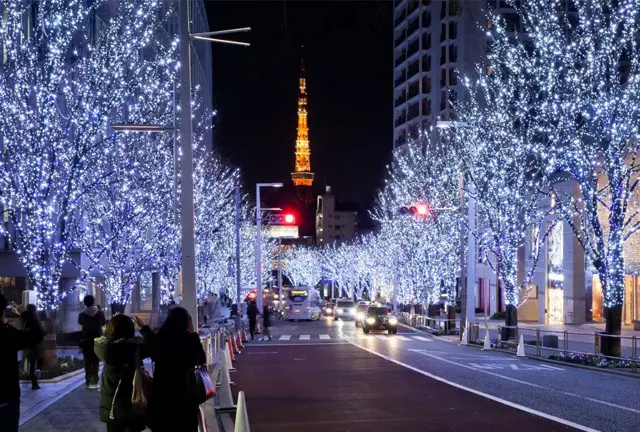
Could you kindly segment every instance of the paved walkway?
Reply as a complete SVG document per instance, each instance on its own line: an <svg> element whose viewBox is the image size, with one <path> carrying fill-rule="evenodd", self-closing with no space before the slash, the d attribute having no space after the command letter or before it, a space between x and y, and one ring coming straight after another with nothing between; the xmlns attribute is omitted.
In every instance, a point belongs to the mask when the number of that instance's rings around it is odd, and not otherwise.
<svg viewBox="0 0 640 432"><path fill-rule="evenodd" d="M75 376L58 383L42 383L40 390L31 390L31 384L21 384L20 424L22 425L41 413L54 404L81 386L83 389L85 380L84 371L80 370Z"/></svg>

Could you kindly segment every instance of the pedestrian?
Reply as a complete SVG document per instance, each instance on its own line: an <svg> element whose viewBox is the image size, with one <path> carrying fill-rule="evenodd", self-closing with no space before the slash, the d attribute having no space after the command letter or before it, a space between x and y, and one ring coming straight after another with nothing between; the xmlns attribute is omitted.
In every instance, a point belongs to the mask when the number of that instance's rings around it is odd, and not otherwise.
<svg viewBox="0 0 640 432"><path fill-rule="evenodd" d="M221 317L221 303L218 295L214 293L211 293L207 300L208 304L208 312L209 316L214 322L218 322Z"/></svg>
<svg viewBox="0 0 640 432"><path fill-rule="evenodd" d="M40 389L37 379L36 370L40 369L42 361L44 357L44 346L43 342L39 342L38 344L25 350L25 354L29 367L29 375L32 385L32 390ZM32 304L28 304L26 310L26 311L22 313L23 326L26 331L32 331L36 333L40 333L44 338L45 333L41 323L38 317L36 306Z"/></svg>
<svg viewBox="0 0 640 432"><path fill-rule="evenodd" d="M271 337L270 330L271 319L270 315L271 313L268 306L264 304L263 309L263 330L262 339L264 340L265 336L267 336L269 341L271 341Z"/></svg>
<svg viewBox="0 0 640 432"><path fill-rule="evenodd" d="M0 379L0 432L18 432L20 416L20 401L19 370L17 354L20 350L33 348L43 340L43 334L33 327L28 330L19 330L5 323L5 314L8 303L4 295L0 293L0 371L2 371L2 379Z"/></svg>
<svg viewBox="0 0 640 432"><path fill-rule="evenodd" d="M194 432L198 430L198 420L200 416L198 401L191 393L189 374L194 373L195 367L206 364L206 356L198 335L193 328L192 319L186 310L180 306L171 309L165 322L156 334L147 326L143 326L141 331L149 348L152 359L155 363L153 379L153 391L150 397L147 413L147 424L153 432L172 432L177 431Z"/></svg>
<svg viewBox="0 0 640 432"><path fill-rule="evenodd" d="M249 326L251 338L251 340L254 340L254 335L256 330L257 318L259 312L255 301L251 301L248 306L247 310L247 314L249 322Z"/></svg>
<svg viewBox="0 0 640 432"><path fill-rule="evenodd" d="M85 372L85 382L88 389L97 389L100 387L99 382L99 360L94 350L94 340L102 336L102 328L106 323L104 313L95 304L94 296L88 295L84 297L85 309L79 315L78 320L78 324L82 327L80 343L80 348L82 349Z"/></svg>
<svg viewBox="0 0 640 432"><path fill-rule="evenodd" d="M107 432L139 432L145 429L145 421L144 414L134 413L132 406L133 378L137 367L141 365L141 360L146 357L142 338L135 336L135 329L133 319L121 313L111 318L105 334L94 341L94 349L98 358L103 361L103 366L100 390L99 415L100 421L107 423Z"/></svg>

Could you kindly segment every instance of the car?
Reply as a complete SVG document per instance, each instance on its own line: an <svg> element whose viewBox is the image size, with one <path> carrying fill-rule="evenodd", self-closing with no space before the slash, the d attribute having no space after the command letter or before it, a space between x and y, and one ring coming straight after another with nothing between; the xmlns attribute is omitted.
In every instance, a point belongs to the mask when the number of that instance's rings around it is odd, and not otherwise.
<svg viewBox="0 0 640 432"><path fill-rule="evenodd" d="M366 310L364 318L361 322L364 334L368 334L372 330L387 330L389 334L396 334L397 332L398 321L389 308L382 306L377 306L369 306Z"/></svg>
<svg viewBox="0 0 640 432"><path fill-rule="evenodd" d="M333 313L334 320L342 319L345 320L351 320L355 319L356 307L354 302L350 300L342 300L338 299L334 308Z"/></svg>
<svg viewBox="0 0 640 432"><path fill-rule="evenodd" d="M325 316L333 316L334 304L330 301L326 301L323 306L322 309L322 315Z"/></svg>
<svg viewBox="0 0 640 432"><path fill-rule="evenodd" d="M356 327L360 327L361 326L363 321L364 321L366 311L369 306L369 304L365 303L359 303L356 309L356 314L355 323Z"/></svg>

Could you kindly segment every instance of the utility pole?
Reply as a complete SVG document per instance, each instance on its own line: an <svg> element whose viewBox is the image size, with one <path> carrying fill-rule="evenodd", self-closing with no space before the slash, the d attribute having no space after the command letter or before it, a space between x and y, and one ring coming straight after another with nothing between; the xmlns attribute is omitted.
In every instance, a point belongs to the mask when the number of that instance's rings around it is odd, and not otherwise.
<svg viewBox="0 0 640 432"><path fill-rule="evenodd" d="M235 220L236 260L236 302L237 308L235 320L236 328L240 328L242 318L241 315L242 310L241 305L241 273L240 250L240 186L236 184L235 193Z"/></svg>

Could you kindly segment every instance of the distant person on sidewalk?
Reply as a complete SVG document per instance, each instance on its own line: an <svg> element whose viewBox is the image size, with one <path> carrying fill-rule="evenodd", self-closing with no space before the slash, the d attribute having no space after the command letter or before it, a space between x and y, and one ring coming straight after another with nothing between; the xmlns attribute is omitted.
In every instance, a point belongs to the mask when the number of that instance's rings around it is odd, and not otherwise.
<svg viewBox="0 0 640 432"><path fill-rule="evenodd" d="M135 414L132 409L133 377L138 363L146 356L143 347L143 339L135 336L135 330L134 323L128 315L118 314L111 319L104 336L97 338L94 343L95 352L98 358L103 361L103 366L100 392L99 415L101 421L107 423L107 432L139 432L145 429L145 422L144 415Z"/></svg>
<svg viewBox="0 0 640 432"><path fill-rule="evenodd" d="M271 325L271 313L268 306L264 304L263 309L263 332L262 339L264 340L265 337L268 337L268 340L271 341L270 327Z"/></svg>
<svg viewBox="0 0 640 432"><path fill-rule="evenodd" d="M7 305L7 300L0 292L0 370L2 374L0 381L0 432L18 432L20 416L20 398L19 375L17 353L21 350L33 348L43 340L43 334L32 327L28 330L19 330L9 325L4 322Z"/></svg>
<svg viewBox="0 0 640 432"><path fill-rule="evenodd" d="M41 389L37 381L36 369L40 369L42 361L44 357L44 346L43 342L40 342L33 347L26 349L25 352L25 356L29 365L29 375L32 385L32 389L34 390ZM44 338L45 332L38 317L36 306L32 304L29 304L21 316L23 321L23 326L26 331L31 332L40 333Z"/></svg>
<svg viewBox="0 0 640 432"><path fill-rule="evenodd" d="M214 322L217 322L221 317L221 302L219 297L216 293L211 293L207 298L207 308L208 306L207 313L208 317Z"/></svg>
<svg viewBox="0 0 640 432"><path fill-rule="evenodd" d="M192 320L185 308L177 307L170 311L166 320L156 335L148 326L142 327L141 332L150 351L151 357L155 363L153 378L153 391L151 395L147 412L147 424L153 432L173 432L177 431L194 432L198 431L198 419L200 415L198 402L195 397L191 397L188 375L193 373L195 367L206 364L206 356L199 337L198 333L194 331ZM137 320L138 326L142 323Z"/></svg>
<svg viewBox="0 0 640 432"><path fill-rule="evenodd" d="M256 329L257 319L259 312L255 301L251 301L248 306L247 310L247 314L249 322L250 336L251 334L251 340L254 340L254 336Z"/></svg>
<svg viewBox="0 0 640 432"><path fill-rule="evenodd" d="M78 323L82 328L81 334L80 347L82 349L85 371L85 379L87 388L92 389L99 389L99 360L94 351L94 340L102 336L102 328L106 323L104 314L95 304L94 296L88 295L84 297L85 310L79 314Z"/></svg>

